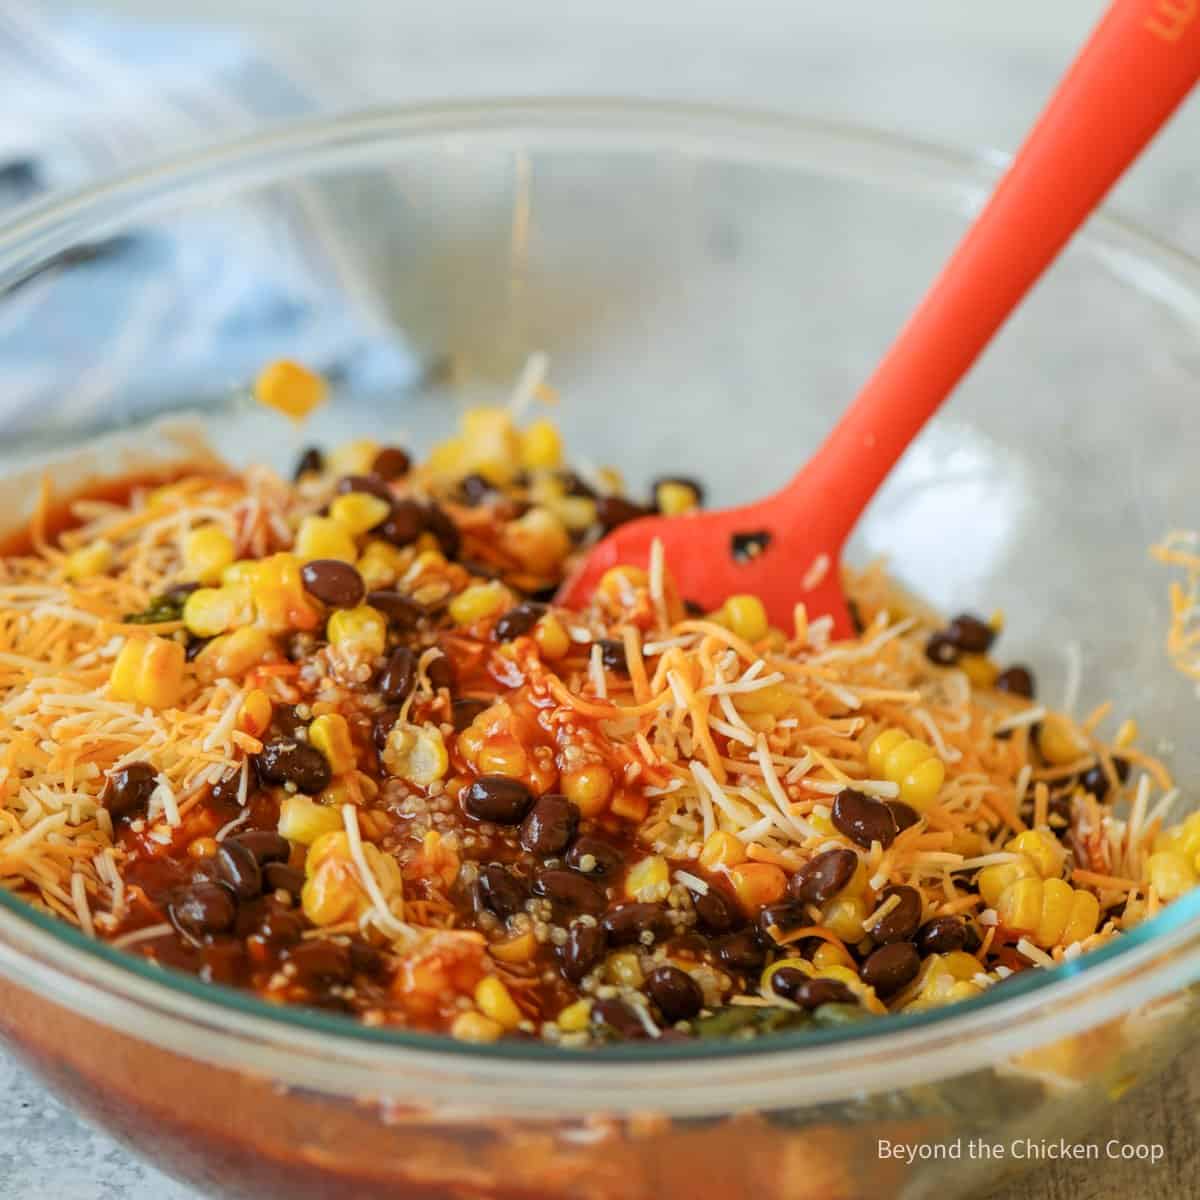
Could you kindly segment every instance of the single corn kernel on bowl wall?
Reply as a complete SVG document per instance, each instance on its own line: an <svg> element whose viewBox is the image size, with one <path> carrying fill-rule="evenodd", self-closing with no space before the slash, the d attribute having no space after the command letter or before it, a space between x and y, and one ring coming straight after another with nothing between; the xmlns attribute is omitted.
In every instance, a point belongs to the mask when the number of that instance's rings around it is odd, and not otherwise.
<svg viewBox="0 0 1200 1200"><path fill-rule="evenodd" d="M464 412L504 400L523 371L547 372L530 419L546 417L594 467L618 466L635 497L657 476L686 467L715 506L767 493L800 465L854 393L994 181L982 161L850 129L703 109L555 101L383 112L294 128L173 163L32 211L0 231L0 322L4 495L13 527L28 519L43 469L61 489L206 455L289 470L305 445L354 446L357 438L441 453ZM8 1045L78 1109L171 1173L226 1196L395 1196L788 1198L966 1195L1008 1167L941 1152L906 1160L878 1154L881 1140L912 1146L1079 1136L1114 1098L1152 1078L1192 1037L1200 959L1199 900L1185 891L1190 835L1180 835L1153 869L1169 908L1097 952L976 995L968 978L946 975L947 995L965 1002L812 1032L576 1051L520 1040L479 1045L367 1026L311 1009L284 1009L105 947L0 890L0 1029ZM860 565L885 555L893 578L942 613L1002 611L1008 661L1033 664L1048 706L1082 715L1111 700L1111 722L1136 721L1138 744L1168 764L1180 791L1176 819L1200 805L1195 692L1182 631L1168 654L1173 568L1147 549L1196 519L1194 397L1200 372L1200 265L1105 215L1069 250L898 467L857 531L850 558ZM1031 835L1018 847L1025 868L980 875L979 889L1049 946L1096 918L1055 874L1057 849ZM77 357L4 340L39 305L68 345L91 346L98 290L115 272L140 280L154 298ZM230 547L217 528L198 528L186 548L205 585L188 599L194 628L228 629ZM180 673L168 643L136 641L115 662L111 686L134 703L163 704ZM887 737L871 747L872 766L920 796L941 784L930 748ZM304 554L341 558L347 529L371 527L370 497L346 496L335 514L306 526ZM280 815L288 834L339 853L327 810L296 795ZM366 609L340 609L338 638L371 644L381 636ZM266 361L314 366L328 390L279 366L258 382L275 407L254 403L249 384ZM331 716L310 733L328 762L345 753L346 730ZM463 622L489 616L497 598L485 585L456 597ZM503 1024L506 997L482 986L475 1001ZM714 839L704 853L734 871L739 847ZM535 421L527 452L553 456L553 434ZM63 258L63 251L118 236L109 255ZM233 661L258 650L230 635L217 649ZM69 568L85 576L105 567L96 548ZM431 748L395 747L417 771ZM742 871L746 889L771 887L769 873ZM1051 761L1057 734L1051 722L1041 733Z"/></svg>

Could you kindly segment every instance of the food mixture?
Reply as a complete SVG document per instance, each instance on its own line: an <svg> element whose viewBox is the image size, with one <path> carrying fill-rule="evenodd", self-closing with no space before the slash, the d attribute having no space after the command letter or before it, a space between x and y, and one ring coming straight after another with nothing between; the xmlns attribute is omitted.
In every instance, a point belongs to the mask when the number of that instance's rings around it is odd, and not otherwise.
<svg viewBox="0 0 1200 1200"><path fill-rule="evenodd" d="M1136 725L1104 703L1080 720L1038 703L1032 669L995 656L1002 616L936 619L892 587L879 566L846 577L858 634L833 642L830 620L797 604L791 628L772 628L757 597L736 594L708 613L677 593L663 557L610 571L582 612L557 608L552 596L571 563L607 530L650 511L676 515L703 503L703 487L688 478L659 479L646 503L626 497L616 472L571 470L549 420L518 421L508 407L465 412L459 432L417 463L406 448L363 441L303 455L291 481L257 465L241 472L206 466L71 503L64 528L46 495L25 541L0 560L0 882L36 906L131 954L281 1003L335 1010L370 1024L439 1032L473 1043L515 1037L571 1046L626 1040L734 1036L918 1010L980 995L1018 973L1088 952L1197 883L1200 814L1168 826L1175 791L1164 765L1139 748ZM293 364L277 364L258 381L261 399L296 414L320 398L320 382Z"/></svg>

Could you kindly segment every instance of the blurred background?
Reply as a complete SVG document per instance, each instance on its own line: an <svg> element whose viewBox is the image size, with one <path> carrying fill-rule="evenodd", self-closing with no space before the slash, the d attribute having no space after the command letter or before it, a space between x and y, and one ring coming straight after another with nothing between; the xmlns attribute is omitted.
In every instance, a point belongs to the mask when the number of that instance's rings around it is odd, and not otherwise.
<svg viewBox="0 0 1200 1200"><path fill-rule="evenodd" d="M499 96L600 95L719 102L861 123L933 142L1006 152L1015 146L1104 5L1101 0L878 0L862 3L797 0L443 0L424 4L384 0L115 0L91 5L0 0L0 218L42 192L83 183L168 153L301 116L390 103ZM0 1052L0 1200L54 1195L57 1200L178 1200L190 1196L76 1121ZM1112 199L1114 206L1194 253L1200 252L1200 103L1194 100L1175 120ZM32 345L29 328L0 325L0 382L8 389L16 345Z"/></svg>

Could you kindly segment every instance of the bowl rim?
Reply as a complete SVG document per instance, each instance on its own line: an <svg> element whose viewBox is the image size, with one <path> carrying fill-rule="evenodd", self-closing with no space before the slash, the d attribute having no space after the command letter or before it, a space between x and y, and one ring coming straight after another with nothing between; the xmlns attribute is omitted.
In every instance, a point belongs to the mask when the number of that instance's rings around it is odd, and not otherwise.
<svg viewBox="0 0 1200 1200"><path fill-rule="evenodd" d="M906 185L944 195L948 186L969 203L982 201L1010 156L954 149L852 124L738 108L606 98L501 99L400 106L295 122L184 153L27 206L0 226L0 297L67 247L172 208L171 204L288 180L289 171L376 161L382 146L460 143L591 146L702 155L716 161L744 162L854 176L887 174ZM1054 968L1027 972L978 998L929 1012L893 1014L839 1029L786 1033L746 1042L623 1044L601 1053L517 1041L477 1047L434 1035L370 1027L344 1017L266 1003L251 994L159 967L95 941L0 889L0 969L17 978L34 973L65 999L87 986L123 1003L146 1006L184 1019L271 1040L288 1031L316 1051L310 1035L329 1040L324 1047L360 1063L365 1052L377 1071L429 1055L441 1065L460 1059L474 1069L536 1063L548 1087L561 1087L563 1070L573 1079L651 1061L682 1066L775 1062L846 1065L846 1056L873 1061L883 1042L913 1056L966 1044L988 1046L1016 1020L1041 1018L1042 1041L1078 1029L1078 1007L1097 991L1109 998L1086 1019L1096 1024L1194 981L1200 974L1200 888L1107 946ZM1107 268L1170 306L1200 330L1200 260L1135 223L1105 210L1093 217L1075 245L1100 254ZM996 1057L957 1053L955 1073L973 1056L983 1066ZM628 1107L645 1107L645 1094L624 1099Z"/></svg>

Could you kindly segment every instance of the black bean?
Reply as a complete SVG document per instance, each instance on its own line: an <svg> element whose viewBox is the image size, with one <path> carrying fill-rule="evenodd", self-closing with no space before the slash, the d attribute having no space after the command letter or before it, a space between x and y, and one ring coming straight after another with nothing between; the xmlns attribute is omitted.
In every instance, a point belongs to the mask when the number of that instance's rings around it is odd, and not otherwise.
<svg viewBox="0 0 1200 1200"><path fill-rule="evenodd" d="M529 852L543 857L558 855L566 848L576 834L580 819L580 809L563 796L550 794L538 799L523 821L520 831L520 842L523 848Z"/></svg>
<svg viewBox="0 0 1200 1200"><path fill-rule="evenodd" d="M920 927L915 939L916 948L922 957L932 954L944 954L965 949L967 938L967 927L961 918L954 916L943 916L932 919Z"/></svg>
<svg viewBox="0 0 1200 1200"><path fill-rule="evenodd" d="M288 950L284 956L284 961L291 964L295 969L297 980L302 983L325 982L347 982L354 973L349 946L323 938L314 938L302 942Z"/></svg>
<svg viewBox="0 0 1200 1200"><path fill-rule="evenodd" d="M307 729L308 721L300 716L293 705L275 705L272 710L272 714L270 727L271 733L278 737L295 740L297 731Z"/></svg>
<svg viewBox="0 0 1200 1200"><path fill-rule="evenodd" d="M791 1000L802 985L810 981L811 977L799 968L786 966L776 968L770 973L769 982L771 991L786 999Z"/></svg>
<svg viewBox="0 0 1200 1200"><path fill-rule="evenodd" d="M391 513L377 529L379 536L396 546L403 547L415 542L426 527L426 510L419 502L409 499L402 499L394 502Z"/></svg>
<svg viewBox="0 0 1200 1200"><path fill-rule="evenodd" d="M1089 792L1098 800L1103 800L1110 789L1109 779L1100 762L1096 764L1081 774L1079 781L1081 786L1085 791ZM1130 768L1127 760L1114 756L1113 761L1114 770L1120 783L1124 783L1128 778Z"/></svg>
<svg viewBox="0 0 1200 1200"><path fill-rule="evenodd" d="M401 709L395 706L390 706L379 711L374 719L372 729L373 740L377 750L382 754L386 746L388 738L394 727L399 717Z"/></svg>
<svg viewBox="0 0 1200 1200"><path fill-rule="evenodd" d="M802 926L812 924L803 904L793 900L784 900L779 902L765 906L758 915L758 928L764 937L770 937L770 929L775 926L784 934Z"/></svg>
<svg viewBox="0 0 1200 1200"><path fill-rule="evenodd" d="M602 663L605 668L624 675L629 675L629 667L624 642L616 639L601 639L599 643L602 653Z"/></svg>
<svg viewBox="0 0 1200 1200"><path fill-rule="evenodd" d="M920 927L922 912L922 898L917 889L904 885L885 888L880 897L880 904L895 896L899 902L874 924L869 931L874 941L879 945L910 940Z"/></svg>
<svg viewBox="0 0 1200 1200"><path fill-rule="evenodd" d="M425 508L425 528L432 533L439 543L442 551L446 558L452 560L457 557L461 549L461 534L451 517L438 504L430 502Z"/></svg>
<svg viewBox="0 0 1200 1200"><path fill-rule="evenodd" d="M349 948L352 968L355 973L367 975L376 975L382 970L386 962L384 954L378 949L366 942L359 939L355 939L350 942Z"/></svg>
<svg viewBox="0 0 1200 1200"><path fill-rule="evenodd" d="M852 850L837 847L817 855L792 876L789 885L789 893L793 899L804 904L823 905L848 885L858 867L859 858Z"/></svg>
<svg viewBox="0 0 1200 1200"><path fill-rule="evenodd" d="M851 788L845 788L836 796L832 809L832 822L837 829L856 844L868 848L877 840L885 850L894 840L898 833L897 823L893 814L885 804Z"/></svg>
<svg viewBox="0 0 1200 1200"><path fill-rule="evenodd" d="M220 876L238 898L244 900L252 899L262 893L262 874L260 866L253 852L243 844L230 839L220 845L216 857Z"/></svg>
<svg viewBox="0 0 1200 1200"><path fill-rule="evenodd" d="M477 819L504 825L517 825L522 821L533 802L533 794L522 781L499 775L487 775L474 780L462 793L462 804L467 813Z"/></svg>
<svg viewBox="0 0 1200 1200"><path fill-rule="evenodd" d="M795 1003L806 1010L813 1010L825 1004L856 1004L858 999L846 983L835 979L819 978L806 978L796 986L789 997Z"/></svg>
<svg viewBox="0 0 1200 1200"><path fill-rule="evenodd" d="M522 910L528 894L524 884L507 868L499 864L491 864L482 868L478 877L478 890L481 903L498 917L504 919Z"/></svg>
<svg viewBox="0 0 1200 1200"><path fill-rule="evenodd" d="M499 641L510 641L531 632L537 623L547 610L546 605L530 601L525 601L503 614L497 621L494 627L494 637Z"/></svg>
<svg viewBox="0 0 1200 1200"><path fill-rule="evenodd" d="M306 591L324 604L340 608L351 608L361 603L365 593L365 588L361 575L352 565L335 559L319 559L305 563L301 569L301 581Z"/></svg>
<svg viewBox="0 0 1200 1200"><path fill-rule="evenodd" d="M174 926L185 935L196 938L206 935L225 932L233 926L237 913L235 900L230 890L221 884L204 880L199 880L180 890L170 900L167 907L168 916Z"/></svg>
<svg viewBox="0 0 1200 1200"><path fill-rule="evenodd" d="M483 476L476 473L466 475L459 483L458 489L463 502L469 506L473 507L483 504L496 496L496 488Z"/></svg>
<svg viewBox="0 0 1200 1200"><path fill-rule="evenodd" d="M590 1017L591 1023L608 1029L625 1039L636 1039L648 1037L647 1030L629 1005L617 999L602 999L594 1002L591 1009Z"/></svg>
<svg viewBox="0 0 1200 1200"><path fill-rule="evenodd" d="M372 473L385 480L390 481L402 478L408 474L411 468L411 457L403 448L395 446L385 446L380 449L372 464Z"/></svg>
<svg viewBox="0 0 1200 1200"><path fill-rule="evenodd" d="M911 942L895 942L876 949L862 965L860 974L863 981L875 989L880 996L888 996L901 989L915 978L920 969L920 957Z"/></svg>
<svg viewBox="0 0 1200 1200"><path fill-rule="evenodd" d="M115 819L146 815L151 796L157 786L157 770L149 764L141 761L130 763L108 774L100 801Z"/></svg>
<svg viewBox="0 0 1200 1200"><path fill-rule="evenodd" d="M331 772L328 762L320 752L310 745L288 739L268 741L263 750L252 759L259 777L263 782L280 785L290 783L299 791L314 796L328 786L331 779Z"/></svg>
<svg viewBox="0 0 1200 1200"><path fill-rule="evenodd" d="M596 501L597 519L605 531L610 531L626 523L650 514L651 509L618 496L603 496Z"/></svg>
<svg viewBox="0 0 1200 1200"><path fill-rule="evenodd" d="M575 472L570 470L558 471L558 478L561 482L566 495L595 499L597 494L592 487Z"/></svg>
<svg viewBox="0 0 1200 1200"><path fill-rule="evenodd" d="M1032 699L1035 694L1035 682L1033 674L1027 667L1020 665L1014 665L1001 672L997 677L994 684L996 690Z"/></svg>
<svg viewBox="0 0 1200 1200"><path fill-rule="evenodd" d="M583 836L576 839L566 854L565 859L568 866L583 873L603 877L607 877L616 873L624 863L624 857L619 850L602 840L588 836ZM590 860L585 867L584 860Z"/></svg>
<svg viewBox="0 0 1200 1200"><path fill-rule="evenodd" d="M294 471L293 477L297 482L304 475L308 473L320 473L324 468L324 456L318 447L308 447L301 453Z"/></svg>
<svg viewBox="0 0 1200 1200"><path fill-rule="evenodd" d="M254 933L263 940L277 947L293 945L301 940L305 927L305 921L300 913L274 903L262 911Z"/></svg>
<svg viewBox="0 0 1200 1200"><path fill-rule="evenodd" d="M698 921L702 928L711 933L724 934L739 928L746 923L740 908L719 888L711 884L705 894L693 893L693 903Z"/></svg>
<svg viewBox="0 0 1200 1200"><path fill-rule="evenodd" d="M905 802L898 800L885 801L886 806L892 814L897 826L898 833L916 824L921 818L919 813Z"/></svg>
<svg viewBox="0 0 1200 1200"><path fill-rule="evenodd" d="M486 699L473 697L463 697L452 702L451 709L452 722L456 731L460 732L470 726L476 717L491 707L492 702Z"/></svg>
<svg viewBox="0 0 1200 1200"><path fill-rule="evenodd" d="M577 983L585 977L602 958L607 948L607 935L599 925L586 925L577 922L571 925L567 935L567 940L558 950L561 972L568 981Z"/></svg>
<svg viewBox="0 0 1200 1200"><path fill-rule="evenodd" d="M290 845L288 840L273 830L263 829L243 832L226 838L224 845L238 844L244 846L254 857L258 864L263 865L273 862L287 862L290 855Z"/></svg>
<svg viewBox="0 0 1200 1200"><path fill-rule="evenodd" d="M393 500L393 495L384 478L374 474L352 474L340 478L337 483L336 490L337 494L360 493L370 494L391 504Z"/></svg>
<svg viewBox="0 0 1200 1200"><path fill-rule="evenodd" d="M214 783L210 787L210 800L216 804L227 804L238 803L238 798L242 773L241 769L233 768L225 773ZM248 792L253 790L253 775L248 781Z"/></svg>
<svg viewBox="0 0 1200 1200"><path fill-rule="evenodd" d="M597 884L575 872L564 869L553 868L540 871L533 881L533 892L550 900L556 905L566 910L596 915L604 909L606 901L603 889Z"/></svg>
<svg viewBox="0 0 1200 1200"><path fill-rule="evenodd" d="M649 940L661 940L670 934L671 928L665 908L660 903L640 902L625 902L616 905L604 914L601 922L612 944L625 944L636 942L647 944ZM649 939L643 939L644 934L649 935Z"/></svg>
<svg viewBox="0 0 1200 1200"><path fill-rule="evenodd" d="M435 690L445 689L451 691L455 688L457 680L457 674L452 661L446 654L442 654L432 659L427 666L426 672L431 685Z"/></svg>
<svg viewBox="0 0 1200 1200"><path fill-rule="evenodd" d="M417 628L425 613L419 605L408 597L397 591L384 589L369 592L366 598L368 606L376 609L384 615L392 627L399 632L408 632Z"/></svg>
<svg viewBox="0 0 1200 1200"><path fill-rule="evenodd" d="M996 632L988 623L970 613L962 613L952 619L945 631L946 637L964 652L980 654L987 652L995 640Z"/></svg>
<svg viewBox="0 0 1200 1200"><path fill-rule="evenodd" d="M925 649L926 656L931 662L943 666L950 666L957 662L960 654L959 646L943 632L935 632L927 641Z"/></svg>
<svg viewBox="0 0 1200 1200"><path fill-rule="evenodd" d="M412 691L416 683L418 660L414 651L406 646L400 646L391 653L378 680L379 691L385 700L394 703L402 703Z"/></svg>
<svg viewBox="0 0 1200 1200"><path fill-rule="evenodd" d="M703 993L700 987L690 975L675 966L665 965L654 969L645 981L645 992L657 1006L667 1021L672 1023L694 1017L703 1008Z"/></svg>
<svg viewBox="0 0 1200 1200"><path fill-rule="evenodd" d="M295 902L299 903L305 879L303 872L280 862L267 862L263 868L265 890L273 892L280 890L287 892Z"/></svg>
<svg viewBox="0 0 1200 1200"><path fill-rule="evenodd" d="M691 490L695 494L697 506L703 504L705 496L705 490L702 484L690 477L674 476L657 477L651 484L651 494L657 506L659 488L667 484L681 485Z"/></svg>
<svg viewBox="0 0 1200 1200"><path fill-rule="evenodd" d="M963 948L967 953L976 954L983 944L983 938L977 926L972 922L965 923L965 939Z"/></svg>
<svg viewBox="0 0 1200 1200"><path fill-rule="evenodd" d="M766 950L756 932L748 929L726 935L714 943L718 960L725 966L731 969L743 972L751 972L761 969L766 960Z"/></svg>

